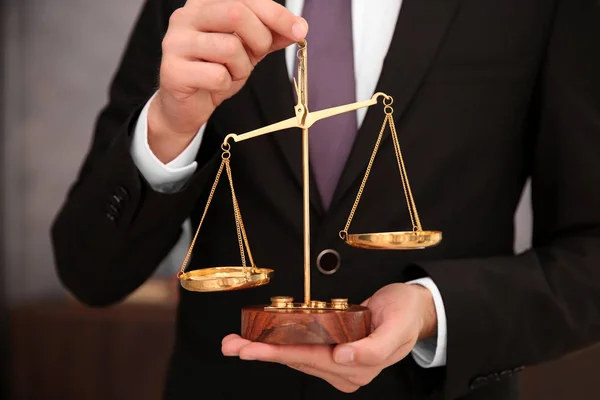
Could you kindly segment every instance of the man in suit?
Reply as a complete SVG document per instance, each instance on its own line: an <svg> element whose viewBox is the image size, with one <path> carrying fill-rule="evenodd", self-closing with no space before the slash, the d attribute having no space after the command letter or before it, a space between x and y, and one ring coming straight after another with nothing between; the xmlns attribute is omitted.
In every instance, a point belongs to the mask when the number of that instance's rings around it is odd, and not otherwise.
<svg viewBox="0 0 600 400"><path fill-rule="evenodd" d="M248 342L238 336L240 307L265 303L273 293L301 297L302 229L301 142L297 128L232 145L231 161L236 191L256 263L277 271L273 283L253 290L207 293L181 291L175 344L165 391L167 400L201 395L224 399L256 394L266 399L289 398L518 399L518 374L523 368L595 343L600 337L600 182L600 57L596 48L600 30L600 5L594 0L391 0L375 3L358 1L147 0L111 87L109 102L99 116L91 148L52 229L58 272L66 287L87 305L103 306L118 302L144 282L179 240L183 222L189 219L197 226L221 158L220 146L226 134L246 132L293 116L294 41L309 39L309 106L314 110L366 99L379 90L393 96L394 115L413 192L424 226L444 232L444 242L434 248L417 252L365 251L347 246L337 238L351 208L384 117L378 106L319 122L311 130L311 201L312 289L314 298L348 297L356 303L365 300L373 315L373 335L358 342L336 346L277 346ZM410 225L391 141L386 135L352 226L357 231L396 231ZM189 270L239 263L230 193L218 189L201 229ZM530 176L535 220L533 249L513 255L513 216L525 182Z"/></svg>

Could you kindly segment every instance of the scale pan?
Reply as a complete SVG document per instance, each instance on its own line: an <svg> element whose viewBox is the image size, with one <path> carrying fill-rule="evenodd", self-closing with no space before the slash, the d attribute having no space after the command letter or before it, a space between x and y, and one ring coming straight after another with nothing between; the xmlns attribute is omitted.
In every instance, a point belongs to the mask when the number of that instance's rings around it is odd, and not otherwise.
<svg viewBox="0 0 600 400"><path fill-rule="evenodd" d="M345 241L351 246L366 249L399 250L422 249L437 245L442 239L442 233L438 231L407 231L405 232L389 232L369 233L347 234Z"/></svg>
<svg viewBox="0 0 600 400"><path fill-rule="evenodd" d="M179 277L182 287L188 291L203 292L229 291L253 288L264 285L269 283L273 273L271 269L256 268L252 271L251 267L234 266L228 266L224 267L219 267L195 270L184 273Z"/></svg>

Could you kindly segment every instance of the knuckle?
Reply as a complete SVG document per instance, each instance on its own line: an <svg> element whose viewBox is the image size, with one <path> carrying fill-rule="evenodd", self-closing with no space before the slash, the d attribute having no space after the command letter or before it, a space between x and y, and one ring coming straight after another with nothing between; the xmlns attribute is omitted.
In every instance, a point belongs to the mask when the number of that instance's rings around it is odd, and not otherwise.
<svg viewBox="0 0 600 400"><path fill-rule="evenodd" d="M359 387L363 387L371 383L373 380L375 376L372 374L361 374L361 375L350 377L349 376L348 381L354 385L356 385Z"/></svg>
<svg viewBox="0 0 600 400"><path fill-rule="evenodd" d="M246 11L246 7L243 3L236 1L229 3L227 10L227 18L232 26L235 27L239 25L243 19Z"/></svg>
<svg viewBox="0 0 600 400"><path fill-rule="evenodd" d="M175 26L179 24L180 24L187 19L187 10L185 7L181 7L179 8L178 8L170 15L169 20L169 26Z"/></svg>
<svg viewBox="0 0 600 400"><path fill-rule="evenodd" d="M283 7L273 7L272 12L270 19L277 25L282 27L285 26L289 26L290 29L295 18L291 12L287 8Z"/></svg>
<svg viewBox="0 0 600 400"><path fill-rule="evenodd" d="M289 366L301 372L306 372L307 370L308 369L306 365L302 364L292 364Z"/></svg>
<svg viewBox="0 0 600 400"><path fill-rule="evenodd" d="M278 22L282 22L286 20L289 17L290 13L286 8L280 7L274 7L272 10L273 15L272 16L273 20L277 21Z"/></svg>
<svg viewBox="0 0 600 400"><path fill-rule="evenodd" d="M344 393L348 394L356 392L360 387L360 386L353 384L346 384L337 388Z"/></svg>
<svg viewBox="0 0 600 400"><path fill-rule="evenodd" d="M247 80L250 76L252 72L252 68L251 65L244 64L243 69L243 70L238 71L237 70L235 74L231 74L231 77L232 81L243 81Z"/></svg>
<svg viewBox="0 0 600 400"><path fill-rule="evenodd" d="M163 53L169 53L175 48L177 39L175 35L174 36L171 32L167 32L165 36L162 41L162 47Z"/></svg>
<svg viewBox="0 0 600 400"><path fill-rule="evenodd" d="M214 85L214 89L217 91L228 91L231 86L231 78L227 69L222 65L221 68L217 68L213 73L212 81Z"/></svg>
<svg viewBox="0 0 600 400"><path fill-rule="evenodd" d="M232 58L234 57L243 50L243 46L241 42L238 38L233 35L227 35L221 38L221 42L218 47L224 52L227 57Z"/></svg>
<svg viewBox="0 0 600 400"><path fill-rule="evenodd" d="M164 58L162 62L160 74L160 84L162 88L169 89L173 89L179 86L179 81L182 74L178 73L178 67L176 62L169 58Z"/></svg>
<svg viewBox="0 0 600 400"><path fill-rule="evenodd" d="M273 42L273 38L271 34L270 33L266 35L265 36L262 40L258 41L257 48L258 53L259 51L259 55L263 55L268 53L271 48Z"/></svg>
<svg viewBox="0 0 600 400"><path fill-rule="evenodd" d="M174 75L173 70L175 68L175 61L170 57L163 57L161 64L160 73L163 80L168 79L169 79Z"/></svg>
<svg viewBox="0 0 600 400"><path fill-rule="evenodd" d="M373 351L369 358L370 358L371 364L378 365L382 364L386 361L387 357L387 356L383 351L379 350L374 350L376 351Z"/></svg>
<svg viewBox="0 0 600 400"><path fill-rule="evenodd" d="M243 76L240 77L240 79L244 80L249 78L252 73L254 68L252 65L253 64L248 63L246 66L246 70L244 72Z"/></svg>
<svg viewBox="0 0 600 400"><path fill-rule="evenodd" d="M290 364L293 368L300 370L305 371L316 368L316 363L313 361L308 360L304 360L302 363L298 363Z"/></svg>

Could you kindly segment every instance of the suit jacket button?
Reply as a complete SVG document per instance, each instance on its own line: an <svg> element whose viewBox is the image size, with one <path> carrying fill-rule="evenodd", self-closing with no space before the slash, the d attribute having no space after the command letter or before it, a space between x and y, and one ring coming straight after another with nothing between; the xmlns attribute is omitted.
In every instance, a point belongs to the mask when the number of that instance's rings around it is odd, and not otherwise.
<svg viewBox="0 0 600 400"><path fill-rule="evenodd" d="M119 211L117 207L115 205L111 204L109 204L107 208L107 210L106 215L108 219L114 222L118 219L119 215Z"/></svg>
<svg viewBox="0 0 600 400"><path fill-rule="evenodd" d="M486 385L488 380L486 377L477 377L477 378L473 380L470 386L470 387L472 390L477 389Z"/></svg>
<svg viewBox="0 0 600 400"><path fill-rule="evenodd" d="M120 198L124 200L126 200L129 198L129 194L126 188L122 186L120 186L116 188L116 192L115 194Z"/></svg>
<svg viewBox="0 0 600 400"><path fill-rule="evenodd" d="M341 265L341 260L340 256L338 252L332 249L326 249L319 253L316 262L317 269L324 275L331 275L337 272Z"/></svg>
<svg viewBox="0 0 600 400"><path fill-rule="evenodd" d="M510 377L512 375L512 371L508 370L504 370L499 374L499 378L502 379L504 379Z"/></svg>

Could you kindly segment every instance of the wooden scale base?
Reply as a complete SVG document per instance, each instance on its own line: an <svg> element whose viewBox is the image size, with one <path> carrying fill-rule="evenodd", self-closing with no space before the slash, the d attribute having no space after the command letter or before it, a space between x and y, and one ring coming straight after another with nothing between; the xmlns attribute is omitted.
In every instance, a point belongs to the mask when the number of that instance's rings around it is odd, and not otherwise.
<svg viewBox="0 0 600 400"><path fill-rule="evenodd" d="M242 308L242 325L241 336L246 339L257 342L285 345L290 344L324 344L328 345L351 342L361 339L369 335L371 330L371 314L367 307L356 305L348 305L347 299L332 299L331 303L311 301L309 306L304 304L294 303L292 298L286 297L274 297L270 306L254 306Z"/></svg>

